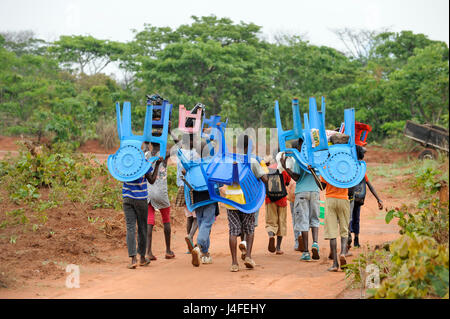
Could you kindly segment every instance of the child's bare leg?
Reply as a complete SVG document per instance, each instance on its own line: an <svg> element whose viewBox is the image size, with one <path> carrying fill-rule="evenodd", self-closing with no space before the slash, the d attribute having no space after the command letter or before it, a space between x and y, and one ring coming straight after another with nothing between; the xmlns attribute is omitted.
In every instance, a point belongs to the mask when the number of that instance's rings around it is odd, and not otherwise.
<svg viewBox="0 0 450 319"><path fill-rule="evenodd" d="M281 252L281 245L283 237L281 236L277 236L276 250L279 252L280 250Z"/></svg>
<svg viewBox="0 0 450 319"><path fill-rule="evenodd" d="M237 236L230 235L229 238L229 244L232 260L232 264L234 265L238 265L237 256Z"/></svg>
<svg viewBox="0 0 450 319"><path fill-rule="evenodd" d="M166 254L169 255L173 255L173 253L170 248L171 240L171 227L170 222L162 224L164 225L164 232L166 247Z"/></svg>
<svg viewBox="0 0 450 319"><path fill-rule="evenodd" d="M251 257L252 247L254 239L254 233L250 234L245 234L245 236L247 244L247 252L246 257L252 258Z"/></svg>
<svg viewBox="0 0 450 319"><path fill-rule="evenodd" d="M193 216L189 216L188 218L187 216L186 225L187 235L191 236L190 235L190 234L193 222Z"/></svg>
<svg viewBox="0 0 450 319"><path fill-rule="evenodd" d="M330 240L330 248L333 261L333 263L332 267L329 268L328 271L337 271L339 267L337 256L337 242L336 238L334 238Z"/></svg>
<svg viewBox="0 0 450 319"><path fill-rule="evenodd" d="M188 234L191 239L192 241L193 239L193 238L198 228L197 218L193 217L193 218L190 230Z"/></svg>
<svg viewBox="0 0 450 319"><path fill-rule="evenodd" d="M153 257L151 246L152 246L152 237L153 225L149 224L147 226L147 241L146 256Z"/></svg>

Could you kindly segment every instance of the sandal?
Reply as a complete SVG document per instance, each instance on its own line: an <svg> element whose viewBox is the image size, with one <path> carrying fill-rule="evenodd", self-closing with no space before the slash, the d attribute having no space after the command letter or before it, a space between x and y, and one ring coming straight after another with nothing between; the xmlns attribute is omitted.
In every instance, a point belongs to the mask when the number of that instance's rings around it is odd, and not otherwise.
<svg viewBox="0 0 450 319"><path fill-rule="evenodd" d="M275 252L277 253L275 254L279 255L283 255L285 253L281 250L279 250Z"/></svg>
<svg viewBox="0 0 450 319"><path fill-rule="evenodd" d="M238 272L239 270L239 266L236 264L232 264L230 270L232 272Z"/></svg>
<svg viewBox="0 0 450 319"><path fill-rule="evenodd" d="M247 258L246 256L245 261L244 263L247 268L251 269L255 268L256 264L253 260L254 259L252 259L248 257Z"/></svg>
<svg viewBox="0 0 450 319"><path fill-rule="evenodd" d="M153 255L149 255L151 256L147 255L146 254L145 258L149 258L151 260L157 260L157 258Z"/></svg>
<svg viewBox="0 0 450 319"><path fill-rule="evenodd" d="M145 266L149 265L151 261L150 258L146 257L145 258L145 262L142 263L141 261L139 264L139 266Z"/></svg>
<svg viewBox="0 0 450 319"><path fill-rule="evenodd" d="M334 272L338 272L338 267L334 266L331 266L331 267L327 269L327 271Z"/></svg>
<svg viewBox="0 0 450 319"><path fill-rule="evenodd" d="M171 254L167 254L167 252L165 255L165 259L171 259L175 258L175 254L172 252Z"/></svg>
<svg viewBox="0 0 450 319"><path fill-rule="evenodd" d="M136 269L137 267L137 263L132 263L134 264L130 264L126 267L129 269Z"/></svg>

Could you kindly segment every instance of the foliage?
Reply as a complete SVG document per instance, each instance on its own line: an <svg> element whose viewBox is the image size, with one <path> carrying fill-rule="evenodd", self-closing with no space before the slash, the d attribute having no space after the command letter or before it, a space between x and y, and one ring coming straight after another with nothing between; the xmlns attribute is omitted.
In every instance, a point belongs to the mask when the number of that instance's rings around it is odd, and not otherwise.
<svg viewBox="0 0 450 319"><path fill-rule="evenodd" d="M381 286L377 289L369 292L373 293L373 298L423 298L433 296L444 298L448 298L449 290L449 252L448 245L441 244L437 244L433 238L419 235L412 233L408 233L392 243L390 247L392 255L391 261L393 265L390 271L390 276L385 280L381 282Z"/></svg>
<svg viewBox="0 0 450 319"><path fill-rule="evenodd" d="M32 215L42 224L46 222L51 209L67 203L79 203L83 206L91 209L104 208L110 208L118 210L122 209L121 188L121 183L110 177L106 166L93 159L71 151L67 144L57 143L50 149L46 147L40 153L32 154L23 146L18 157L5 159L0 161L0 186L7 191L11 200L18 205L26 205L27 209L21 208L5 213L7 219L2 223L2 227L20 222L25 225ZM48 200L41 199L41 192L45 189L49 189Z"/></svg>
<svg viewBox="0 0 450 319"><path fill-rule="evenodd" d="M381 141L385 138L401 134L405 120L411 119L420 123L428 122L448 127L448 62L449 50L446 44L409 31L398 32L342 29L335 32L344 42L355 40L356 45L350 57L330 47L313 45L298 35L280 35L272 42L265 40L260 27L252 23L234 23L231 19L213 16L193 17L190 24L183 24L175 29L145 24L142 30L134 30L134 38L125 43L78 35L64 35L50 44L36 38L32 32L2 33L0 40L0 117L0 134L27 134L49 139L53 142L62 141L73 143L74 147L99 134L98 123L105 120L114 122L114 102L127 100L132 103L133 130L142 130L145 110L145 94L158 92L173 103L190 107L200 102L207 106L208 114L220 114L238 128L274 126L273 105L279 99L283 121L289 120L291 99L299 97L303 113L310 96L325 96L327 100L327 124L330 128L339 127L343 119L343 109L350 107L356 108L356 120L372 125L371 141ZM121 83L102 73L110 64L116 64L125 76ZM178 108L174 107L173 126L177 125Z"/></svg>
<svg viewBox="0 0 450 319"><path fill-rule="evenodd" d="M172 166L168 165L167 168L167 180L169 197L170 201L173 201L176 197L178 191L178 187L176 183L177 177L177 170L176 166Z"/></svg>
<svg viewBox="0 0 450 319"><path fill-rule="evenodd" d="M448 298L448 289L449 253L448 249L449 231L449 225L448 202L440 202L437 192L441 190L443 183L448 183L448 174L446 178L438 168L441 165L448 165L448 162L442 163L432 160L415 162L412 170L415 174L411 184L420 194L416 208L404 206L388 211L385 217L386 223L390 223L395 218L400 228L401 237L393 242L384 245L383 249L363 253L346 266L346 277L352 280L353 285L363 285L366 265L375 264L380 270L381 286L375 289L368 289L369 298Z"/></svg>

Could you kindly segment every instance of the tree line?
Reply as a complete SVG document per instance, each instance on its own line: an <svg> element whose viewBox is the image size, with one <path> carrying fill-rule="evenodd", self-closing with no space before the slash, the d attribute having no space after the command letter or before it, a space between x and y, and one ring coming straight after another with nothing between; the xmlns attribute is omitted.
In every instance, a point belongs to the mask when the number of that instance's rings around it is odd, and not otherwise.
<svg viewBox="0 0 450 319"><path fill-rule="evenodd" d="M47 42L37 38L29 32L0 32L0 133L9 135L26 134L51 137L55 141L69 141L76 145L87 139L98 137L99 126L110 125L115 126L115 101L131 101L133 108L133 124L136 130L142 129L146 94L158 93L174 104L173 123L177 125L178 103L192 108L198 101L206 105L208 114L218 114L229 118L230 127L275 127L274 101L279 99L281 112L286 128L291 125L291 100L295 97L300 98L301 112L307 112L308 98L325 96L327 105L326 121L329 128L338 127L343 120L343 109L352 107L356 109L356 120L372 125L371 139L380 140L400 133L407 119L448 127L449 51L447 44L410 31L401 32L341 29L334 32L345 45L347 52L341 52L330 47L314 45L299 35L278 35L271 42L265 39L260 26L246 22L234 23L231 19L213 16L193 17L191 24L181 25L176 29L145 24L142 30L133 30L133 39L127 42L97 39L91 36L66 35L53 42ZM121 79L103 74L107 65L116 65L123 75Z"/></svg>

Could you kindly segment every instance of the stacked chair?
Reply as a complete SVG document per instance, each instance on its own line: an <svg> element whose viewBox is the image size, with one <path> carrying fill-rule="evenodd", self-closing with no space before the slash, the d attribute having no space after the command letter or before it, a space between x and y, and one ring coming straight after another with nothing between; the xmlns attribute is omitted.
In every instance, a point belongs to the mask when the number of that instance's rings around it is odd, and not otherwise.
<svg viewBox="0 0 450 319"><path fill-rule="evenodd" d="M159 157L152 157L147 160L141 148L143 142L160 143L160 156L164 158L166 157L167 142L170 111L173 106L166 101L164 101L159 107L161 111L161 117L158 121L153 121L153 113L155 106L151 105L146 105L146 113L145 117L144 130L142 135L133 135L131 125L131 102L123 102L123 112L121 117L120 103L116 103L117 122L118 136L120 140L120 146L116 153L109 156L107 162L108 169L112 176L116 179L123 182L129 182L137 179L143 176L148 170L152 164ZM162 126L162 133L159 137L152 134L152 128L153 124Z"/></svg>

